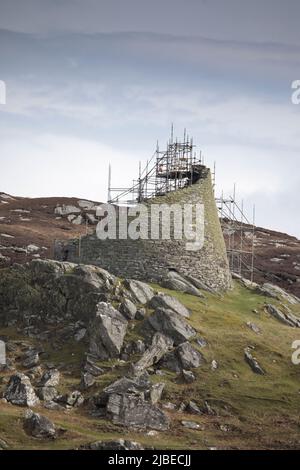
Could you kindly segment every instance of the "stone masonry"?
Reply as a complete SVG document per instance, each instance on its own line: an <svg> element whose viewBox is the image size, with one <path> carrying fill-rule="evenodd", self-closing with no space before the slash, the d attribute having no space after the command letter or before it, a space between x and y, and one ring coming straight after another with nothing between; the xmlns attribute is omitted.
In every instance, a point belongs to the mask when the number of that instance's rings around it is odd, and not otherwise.
<svg viewBox="0 0 300 470"><path fill-rule="evenodd" d="M97 265L120 277L127 277L147 281L160 283L166 276L169 270L173 270L184 276L188 276L198 279L209 287L218 290L227 290L231 285L231 277L227 257L225 244L219 220L212 186L210 170L204 167L199 180L192 185L176 191L170 192L165 195L148 200L147 204L195 204L200 203L204 204L205 218L205 227L204 231L205 241L203 248L197 251L186 251L186 240L165 239L151 240L133 239L99 240L95 234L86 236L80 240L72 240L66 243L57 242L55 248L55 258L71 262Z"/></svg>

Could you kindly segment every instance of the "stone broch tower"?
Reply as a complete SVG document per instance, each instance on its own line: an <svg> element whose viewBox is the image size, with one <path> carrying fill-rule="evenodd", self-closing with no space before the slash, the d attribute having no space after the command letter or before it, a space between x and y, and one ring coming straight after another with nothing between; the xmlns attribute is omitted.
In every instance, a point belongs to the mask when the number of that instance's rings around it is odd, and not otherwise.
<svg viewBox="0 0 300 470"><path fill-rule="evenodd" d="M205 240L204 247L197 251L186 251L186 240L150 240L136 240L126 239L106 240L102 241L97 238L96 234L83 237L80 242L76 240L69 241L66 245L61 243L56 245L55 254L56 259L64 259L72 262L97 265L118 276L160 283L164 280L170 271L177 271L181 276L197 279L210 288L217 290L227 290L231 285L231 276L229 268L225 244L222 232L215 201L210 170L203 165L197 167L199 171L197 178L195 178L186 186L147 200L146 204L175 204L200 203L204 204L205 218Z"/></svg>

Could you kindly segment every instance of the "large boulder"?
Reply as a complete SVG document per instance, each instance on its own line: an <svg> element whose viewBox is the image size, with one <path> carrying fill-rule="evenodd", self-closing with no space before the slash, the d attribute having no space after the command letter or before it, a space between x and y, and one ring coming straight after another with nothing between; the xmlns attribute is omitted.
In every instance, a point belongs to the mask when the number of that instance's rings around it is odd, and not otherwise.
<svg viewBox="0 0 300 470"><path fill-rule="evenodd" d="M175 350L165 355L160 363L161 366L168 369L178 373L185 369L187 370L200 367L203 363L204 359L203 355L188 342L184 342L178 346Z"/></svg>
<svg viewBox="0 0 300 470"><path fill-rule="evenodd" d="M142 397L130 394L111 394L109 397L106 410L107 411L107 415L113 422L113 423L127 427L131 427L141 429L146 429L148 428L160 431L166 431L169 427L169 420L165 413L156 406L145 401Z"/></svg>
<svg viewBox="0 0 300 470"><path fill-rule="evenodd" d="M54 387L58 385L60 380L60 372L56 369L52 368L54 369L50 369L44 373L40 381L40 386L49 387Z"/></svg>
<svg viewBox="0 0 300 470"><path fill-rule="evenodd" d="M189 311L179 300L172 296L163 293L159 293L152 298L149 303L149 307L155 309L160 308L169 309L184 317L189 318L190 314Z"/></svg>
<svg viewBox="0 0 300 470"><path fill-rule="evenodd" d="M46 259L46 260L39 259L35 259L30 262L27 267L28 271L30 274L32 279L40 284L47 283L53 278L57 278L62 275L72 271L77 264L66 262L61 262L53 260Z"/></svg>
<svg viewBox="0 0 300 470"><path fill-rule="evenodd" d="M153 384L149 381L149 374L145 373L135 378L122 377L105 388L104 390L93 397L93 403L97 411L96 415L107 416L109 399L111 395L130 395L141 398L143 400L155 404L159 401L164 390L165 384L161 382Z"/></svg>
<svg viewBox="0 0 300 470"><path fill-rule="evenodd" d="M73 270L73 274L79 277L86 282L93 285L97 289L110 291L117 282L117 278L111 274L107 271L99 267L91 265L77 265Z"/></svg>
<svg viewBox="0 0 300 470"><path fill-rule="evenodd" d="M31 349L24 354L23 360L23 364L22 364L24 367L29 369L30 368L37 366L39 362L39 352L33 349Z"/></svg>
<svg viewBox="0 0 300 470"><path fill-rule="evenodd" d="M11 376L8 384L6 389L4 393L4 398L9 402L15 405L33 407L39 405L39 400L32 386L29 378L25 375L21 373L18 373Z"/></svg>
<svg viewBox="0 0 300 470"><path fill-rule="evenodd" d="M33 410L28 410L25 414L24 424L23 426L26 433L36 438L40 438L53 439L56 437L56 428L54 424L46 417L32 411Z"/></svg>
<svg viewBox="0 0 300 470"><path fill-rule="evenodd" d="M271 304L269 304L265 306L268 312L268 313L281 322L289 326L294 327L300 327L300 318L298 318L290 312L288 311L281 310L277 307Z"/></svg>
<svg viewBox="0 0 300 470"><path fill-rule="evenodd" d="M128 323L122 314L114 308L110 303L100 302L97 306L97 310L95 318L88 327L88 332L90 339L89 349L91 354L101 360L105 360L118 357L121 351Z"/></svg>
<svg viewBox="0 0 300 470"><path fill-rule="evenodd" d="M136 280L130 279L128 279L124 281L124 285L127 290L128 290L130 295L131 295L133 301L140 304L145 304L151 300L154 295L154 292L152 288L145 283Z"/></svg>
<svg viewBox="0 0 300 470"><path fill-rule="evenodd" d="M160 333L156 332L153 337L151 345L144 353L137 363L133 365L133 370L135 374L140 374L144 370L156 363L160 361L160 360L169 350L173 345L173 340Z"/></svg>
<svg viewBox="0 0 300 470"><path fill-rule="evenodd" d="M266 296L274 298L278 300L284 301L289 303L293 305L296 305L300 303L300 299L295 296L294 295L287 292L283 289L276 285L274 285L270 283L265 283L260 287L257 288L258 292Z"/></svg>
<svg viewBox="0 0 300 470"><path fill-rule="evenodd" d="M51 386L43 386L37 388L37 394L40 399L47 402L54 400L58 395L58 393L55 387Z"/></svg>
<svg viewBox="0 0 300 470"><path fill-rule="evenodd" d="M146 325L147 327L148 325L155 331L160 332L166 336L170 337L174 342L175 345L178 345L182 343L195 336L196 332L187 322L183 317L176 313L172 310L168 309L158 309L155 313L148 317Z"/></svg>
<svg viewBox="0 0 300 470"><path fill-rule="evenodd" d="M120 312L129 320L133 320L135 317L137 310L137 308L134 303L130 300L126 298L121 302L119 309Z"/></svg>
<svg viewBox="0 0 300 470"><path fill-rule="evenodd" d="M149 395L152 385L147 374L145 374L138 377L133 378L123 377L117 380L109 385L93 398L94 405L98 408L106 407L109 396L113 394L132 394L140 396L144 399L146 395Z"/></svg>
<svg viewBox="0 0 300 470"><path fill-rule="evenodd" d="M200 297L204 297L203 295L190 279L189 280L184 277L177 272L175 271L169 271L165 279L162 280L162 285L167 288L174 290L179 291Z"/></svg>

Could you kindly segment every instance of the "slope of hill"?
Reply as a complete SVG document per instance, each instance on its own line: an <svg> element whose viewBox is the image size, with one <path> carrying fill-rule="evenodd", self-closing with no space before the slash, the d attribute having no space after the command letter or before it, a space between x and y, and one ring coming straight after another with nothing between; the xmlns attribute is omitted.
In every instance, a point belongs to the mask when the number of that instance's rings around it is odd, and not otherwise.
<svg viewBox="0 0 300 470"><path fill-rule="evenodd" d="M62 240L82 236L93 231L96 223L95 212L96 202L82 200L75 198L23 198L11 196L0 192L0 266L8 266L15 262L22 263L37 258L53 258L53 247L55 239ZM296 238L283 233L257 227L255 231L255 272L254 281L263 282L269 281L278 285L300 297L300 241ZM244 224L243 230L245 235L244 248L250 248L251 228ZM224 240L228 242L228 232L224 229ZM247 246L247 236L249 232L249 242ZM236 241L238 245L238 236Z"/></svg>
<svg viewBox="0 0 300 470"><path fill-rule="evenodd" d="M68 263L36 262L24 268L5 268L0 270L0 337L7 345L8 366L0 370L0 392L5 398L0 401L0 445L13 449L73 449L82 446L88 448L96 441L95 448L110 440L125 439L139 442L144 448L165 449L296 449L300 447L299 394L299 366L292 363L292 343L299 338L299 330L283 323L269 313L266 305L271 302L275 307L285 309L300 319L299 302L291 298L292 303L269 297L252 285L248 288L236 281L232 290L222 297L204 291L202 298L165 289L155 285L140 287L151 299L147 302L131 297L137 294L136 286L130 291L131 285L93 267L82 269ZM96 336L94 310L89 291L95 297L110 299L115 304L124 302L124 295L129 296L144 313L128 319L121 352L111 349L112 358L100 357L103 352L102 336ZM168 333L175 340L175 352L184 347L189 352L184 358L185 372L173 370L178 363L170 344L161 357L151 354L151 340L148 336L151 319L158 314L152 299L156 289L175 298L188 309L189 318L173 313L175 324L162 324L160 333ZM28 404L35 412L49 419L56 429L56 439L49 438L50 423L37 421L33 427L26 425L31 415L24 412L24 400L31 403L34 397L35 403ZM142 359L145 369L140 379L134 376L132 366ZM124 325L124 317L112 310L116 320ZM15 387L15 383L22 378L27 389ZM131 347L146 344L146 353ZM246 351L250 352L257 362L250 364ZM96 307L105 310L109 304L101 301ZM91 383L82 383L87 369ZM137 426L132 426L141 415L144 420ZM44 435L35 436L44 424ZM87 356L92 346L93 362ZM35 392L39 395L41 401L36 401ZM173 303L173 308L183 308ZM184 341L182 335L189 335Z"/></svg>

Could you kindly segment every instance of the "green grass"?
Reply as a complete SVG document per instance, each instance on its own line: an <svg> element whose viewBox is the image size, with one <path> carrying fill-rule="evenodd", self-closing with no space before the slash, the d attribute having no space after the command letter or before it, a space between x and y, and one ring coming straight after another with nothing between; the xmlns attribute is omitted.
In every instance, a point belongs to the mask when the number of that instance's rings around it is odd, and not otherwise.
<svg viewBox="0 0 300 470"><path fill-rule="evenodd" d="M9 405L0 405L0 436L7 441L12 448L60 449L73 448L90 441L123 437L136 440L147 446L163 449L206 449L210 447L225 448L263 449L268 448L300 448L299 400L300 396L300 366L291 364L292 341L300 338L300 330L285 326L265 312L264 303L279 303L255 293L235 283L234 288L222 297L206 293L204 299L166 289L153 285L158 290L166 292L178 298L191 312L190 322L200 336L206 339L208 345L200 350L205 358L205 364L195 371L196 381L190 385L182 384L174 373L166 371L163 376L152 375L152 382L162 381L166 383L163 402L170 401L178 405L183 401L193 400L201 407L206 400L216 412L216 416L205 415L197 416L184 413L166 411L171 417L171 431L150 437L144 432L136 432L113 425L109 422L91 417L86 407L62 413L41 409L42 413L68 430L63 436L52 442L44 442L27 436L22 429L22 409ZM75 370L73 375L63 374L61 389L67 391L78 387L81 361L84 354L84 348L78 344L68 343L60 350L53 351L47 346L49 362L64 363ZM91 396L125 373L129 365L113 361L98 364L105 368L105 374L99 377L96 384L86 396ZM267 373L263 376L254 374L244 360L244 348L248 346L254 346L253 354ZM126 341L141 338L141 322L132 322L133 328L128 331ZM181 423L183 419L195 421L202 425L204 430L197 431L184 428ZM254 323L261 329L261 334L256 334L245 324L249 321ZM215 371L211 371L211 362L214 358L220 367ZM0 331L13 338L13 330ZM230 427L228 433L221 429L221 425ZM296 307L293 312L300 314ZM194 339L193 344L198 347Z"/></svg>

